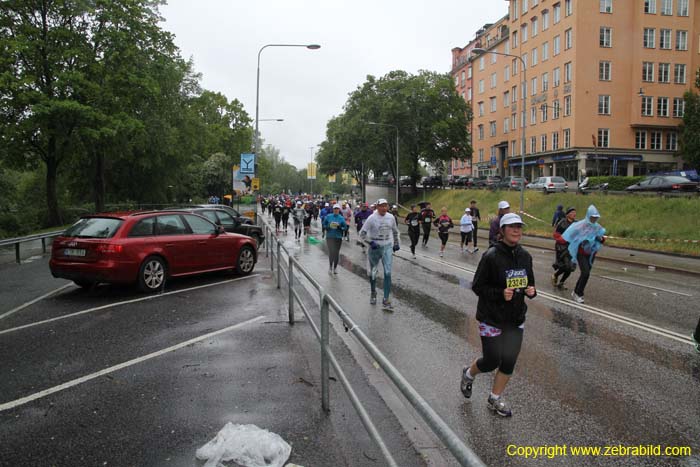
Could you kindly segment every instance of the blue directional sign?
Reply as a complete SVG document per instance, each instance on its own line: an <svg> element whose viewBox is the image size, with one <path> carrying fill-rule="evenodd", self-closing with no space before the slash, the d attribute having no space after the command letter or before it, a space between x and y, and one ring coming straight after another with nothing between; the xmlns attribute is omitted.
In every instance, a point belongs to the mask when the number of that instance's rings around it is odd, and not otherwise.
<svg viewBox="0 0 700 467"><path fill-rule="evenodd" d="M255 154L251 153L241 153L240 174L246 174L255 175Z"/></svg>
<svg viewBox="0 0 700 467"><path fill-rule="evenodd" d="M490 160L490 164L491 166L495 166L497 164L497 160L495 156L491 156Z"/></svg>

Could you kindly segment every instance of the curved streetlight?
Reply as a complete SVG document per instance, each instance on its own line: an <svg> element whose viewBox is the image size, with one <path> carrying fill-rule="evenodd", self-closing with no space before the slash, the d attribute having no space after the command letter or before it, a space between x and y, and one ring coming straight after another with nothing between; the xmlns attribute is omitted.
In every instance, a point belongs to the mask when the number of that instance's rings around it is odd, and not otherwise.
<svg viewBox="0 0 700 467"><path fill-rule="evenodd" d="M371 122L367 122L368 125L381 126L393 127L396 131L396 175L395 180L396 200L396 204L399 205L399 179L400 181L399 172L399 129L396 125L383 123Z"/></svg>
<svg viewBox="0 0 700 467"><path fill-rule="evenodd" d="M521 148L521 177L524 181L525 177L524 165L525 167L526 137L527 115L527 86L528 86L526 70L527 67L525 62L520 55L509 54L481 48L475 48L470 52L476 56L480 56L486 54L492 54L506 56L519 59L522 65L524 88L523 103L524 122L521 126L522 143ZM521 183L520 196L520 211L524 213L524 183Z"/></svg>

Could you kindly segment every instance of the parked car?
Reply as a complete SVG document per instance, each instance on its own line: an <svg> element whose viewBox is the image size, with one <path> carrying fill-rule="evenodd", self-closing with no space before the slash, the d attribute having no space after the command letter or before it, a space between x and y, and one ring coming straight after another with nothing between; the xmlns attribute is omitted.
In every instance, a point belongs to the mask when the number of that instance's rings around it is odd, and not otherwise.
<svg viewBox="0 0 700 467"><path fill-rule="evenodd" d="M480 188L495 189L498 184L501 180L501 176L488 176L486 177L482 177L476 180L474 184L475 188Z"/></svg>
<svg viewBox="0 0 700 467"><path fill-rule="evenodd" d="M520 190L524 180L524 186L527 187L528 183L527 179L523 179L522 177L511 176L507 176L499 182L497 186L501 189Z"/></svg>
<svg viewBox="0 0 700 467"><path fill-rule="evenodd" d="M229 210L222 207L191 207L193 208L173 209L173 210L196 213L205 217L217 225L223 226L226 232L235 233L248 236L254 239L259 250L265 239L265 236L262 227L251 223L242 223L239 217L234 217ZM241 217L246 221L250 219L245 217Z"/></svg>
<svg viewBox="0 0 700 467"><path fill-rule="evenodd" d="M568 188L567 182L563 177L553 176L548 176L546 177L540 177L535 181L526 186L527 189L535 190L539 190L545 193L545 194L557 192L567 192Z"/></svg>
<svg viewBox="0 0 700 467"><path fill-rule="evenodd" d="M411 176L400 176L400 186L412 186L413 184L413 180Z"/></svg>
<svg viewBox="0 0 700 467"><path fill-rule="evenodd" d="M188 207L197 208L213 208L222 209L226 211L231 215L239 222L243 224L253 224L253 220L249 217L243 215L235 209L229 206L221 204L197 204L195 205L190 205L185 207L190 208ZM178 208L171 208L174 209L180 209Z"/></svg>
<svg viewBox="0 0 700 467"><path fill-rule="evenodd" d="M682 192L693 192L698 191L698 183L690 181L690 180L684 177L676 176L651 176L633 185L627 187L625 191L632 192L640 192L644 191L655 192L667 191Z"/></svg>
<svg viewBox="0 0 700 467"><path fill-rule="evenodd" d="M422 186L425 187L442 187L443 185L443 181L441 176L427 176L422 179Z"/></svg>
<svg viewBox="0 0 700 467"><path fill-rule="evenodd" d="M474 184L475 179L471 177L465 176L461 176L455 180L454 185L456 187L460 187L471 188Z"/></svg>
<svg viewBox="0 0 700 467"><path fill-rule="evenodd" d="M53 277L71 280L81 287L90 287L98 283L136 283L143 292L155 292L162 288L168 278L222 270L235 270L243 276L252 272L257 261L256 245L250 237L227 232L204 217L197 214L184 212L150 211L100 214L84 216L54 240L49 266Z"/></svg>

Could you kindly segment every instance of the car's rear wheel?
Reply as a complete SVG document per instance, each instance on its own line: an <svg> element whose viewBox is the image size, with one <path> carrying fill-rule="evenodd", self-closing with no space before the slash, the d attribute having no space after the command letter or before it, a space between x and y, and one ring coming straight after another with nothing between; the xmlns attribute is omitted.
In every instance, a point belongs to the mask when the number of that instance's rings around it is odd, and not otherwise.
<svg viewBox="0 0 700 467"><path fill-rule="evenodd" d="M248 245L245 245L240 249L236 263L236 270L238 274L243 276L248 275L253 271L255 264L255 253L252 247Z"/></svg>
<svg viewBox="0 0 700 467"><path fill-rule="evenodd" d="M161 289L164 285L167 273L166 265L163 259L156 256L153 256L146 258L140 267L138 281L140 289L147 293L152 293Z"/></svg>

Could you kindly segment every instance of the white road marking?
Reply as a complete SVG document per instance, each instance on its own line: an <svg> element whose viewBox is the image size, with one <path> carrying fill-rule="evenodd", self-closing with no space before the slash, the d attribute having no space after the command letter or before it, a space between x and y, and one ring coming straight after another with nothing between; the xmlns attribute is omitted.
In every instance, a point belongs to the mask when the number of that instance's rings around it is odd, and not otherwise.
<svg viewBox="0 0 700 467"><path fill-rule="evenodd" d="M0 331L0 335L48 323L70 318L89 313L114 307L159 298L165 296L206 288L229 283L253 278L259 276L259 274L254 274L248 276L236 278L209 284L158 294L148 296L136 299L118 302L84 310L66 315L8 329Z"/></svg>
<svg viewBox="0 0 700 467"><path fill-rule="evenodd" d="M0 319L5 318L27 307L61 291L67 288L75 286L73 283L68 283L63 286L56 289L41 296L23 304L11 310L0 315Z"/></svg>
<svg viewBox="0 0 700 467"><path fill-rule="evenodd" d="M246 321L218 330L180 343L166 348L122 363L102 370L47 389L19 399L2 404L0 404L0 412L11 409L30 402L83 383L102 376L157 357L173 351L178 350L187 346L242 327L265 318L265 316L261 315Z"/></svg>
<svg viewBox="0 0 700 467"><path fill-rule="evenodd" d="M692 295L684 293L656 287L638 283L615 278L607 276L597 276L599 277L614 281L641 287L665 292L679 295L687 297L692 297Z"/></svg>
<svg viewBox="0 0 700 467"><path fill-rule="evenodd" d="M578 304L570 300L559 297L550 293L538 290L538 295L555 302L561 304L584 311L643 330L664 337L680 342L695 345L691 338L682 334L673 331L620 315L598 308L588 305L582 304ZM477 271L465 267L454 264L448 261L437 260L429 256L423 255L416 255L443 266L448 266L473 274ZM396 255L403 259L410 260L409 258L402 255Z"/></svg>

